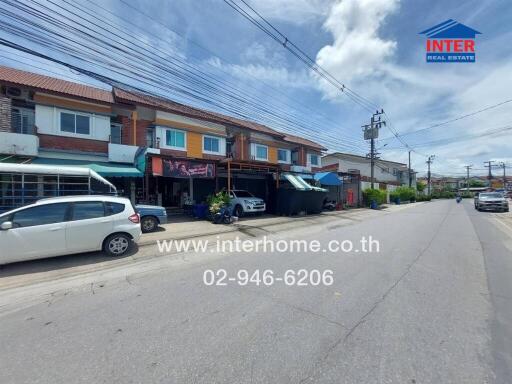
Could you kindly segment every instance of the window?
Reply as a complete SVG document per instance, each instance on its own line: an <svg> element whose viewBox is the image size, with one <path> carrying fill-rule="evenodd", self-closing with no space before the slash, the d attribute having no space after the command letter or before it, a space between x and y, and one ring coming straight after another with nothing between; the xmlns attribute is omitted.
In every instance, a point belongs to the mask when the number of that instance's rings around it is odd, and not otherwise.
<svg viewBox="0 0 512 384"><path fill-rule="evenodd" d="M203 151L205 152L216 153L220 153L220 139L215 137L207 136L203 136Z"/></svg>
<svg viewBox="0 0 512 384"><path fill-rule="evenodd" d="M11 125L12 131L16 133L27 134L33 134L34 132L35 113L34 110L23 108L13 108L11 111Z"/></svg>
<svg viewBox="0 0 512 384"><path fill-rule="evenodd" d="M46 204L25 209L17 212L13 214L12 222L14 227L27 227L51 224L62 222L64 222L68 205L67 203L56 203L54 204Z"/></svg>
<svg viewBox="0 0 512 384"><path fill-rule="evenodd" d="M185 132L176 130L168 129L164 132L166 132L166 140L165 142L166 146L183 150L184 148L185 150Z"/></svg>
<svg viewBox="0 0 512 384"><path fill-rule="evenodd" d="M106 217L107 216L118 214L123 212L125 208L125 205L121 203L109 202L105 202L106 213Z"/></svg>
<svg viewBox="0 0 512 384"><path fill-rule="evenodd" d="M267 146L253 143L252 146L252 154L255 160L266 161L268 161L268 150Z"/></svg>
<svg viewBox="0 0 512 384"><path fill-rule="evenodd" d="M122 142L122 125L118 124L111 124L111 131L110 138L110 142L114 144L121 144Z"/></svg>
<svg viewBox="0 0 512 384"><path fill-rule="evenodd" d="M67 112L60 112L60 130L63 132L86 135L90 135L90 116L83 115Z"/></svg>
<svg viewBox="0 0 512 384"><path fill-rule="evenodd" d="M73 209L72 220L74 221L79 220L83 220L97 218L105 216L105 210L103 202L99 201L87 201L85 202L78 202L73 204Z"/></svg>
<svg viewBox="0 0 512 384"><path fill-rule="evenodd" d="M290 163L291 153L290 155L290 150L284 149L278 149L277 156L278 154L278 162L283 163Z"/></svg>
<svg viewBox="0 0 512 384"><path fill-rule="evenodd" d="M319 166L319 156L315 154L308 154L309 158L309 162L311 166Z"/></svg>

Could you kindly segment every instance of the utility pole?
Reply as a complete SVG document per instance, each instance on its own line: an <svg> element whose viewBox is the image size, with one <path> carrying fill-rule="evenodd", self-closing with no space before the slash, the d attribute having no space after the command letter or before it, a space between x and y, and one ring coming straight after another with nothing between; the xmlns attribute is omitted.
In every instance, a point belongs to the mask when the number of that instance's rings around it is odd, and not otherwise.
<svg viewBox="0 0 512 384"><path fill-rule="evenodd" d="M492 187L492 168L494 162L496 162L491 160L489 161L484 162L486 168L487 167L488 169L488 187Z"/></svg>
<svg viewBox="0 0 512 384"><path fill-rule="evenodd" d="M412 186L412 178L411 161L411 150L409 150L408 153L408 165L409 187L410 189Z"/></svg>
<svg viewBox="0 0 512 384"><path fill-rule="evenodd" d="M371 189L374 189L374 174L375 160L378 159L378 154L375 149L375 141L378 137L379 131L382 125L386 125L386 121L381 121L381 116L384 112L382 108L381 111L376 111L371 118L370 124L364 125L362 126L365 140L370 140L370 152L366 157L370 159L371 173L370 179L371 185Z"/></svg>
<svg viewBox="0 0 512 384"><path fill-rule="evenodd" d="M426 162L428 165L427 181L428 193L429 197L431 194L431 164L433 161L435 157L435 155L430 155L427 160Z"/></svg>
<svg viewBox="0 0 512 384"><path fill-rule="evenodd" d="M503 162L500 163L500 164L503 169L503 187L506 192L507 185L506 180L506 164Z"/></svg>
<svg viewBox="0 0 512 384"><path fill-rule="evenodd" d="M463 167L467 168L466 169L467 173L466 184L466 188L468 194L469 192L469 172L472 167L472 165L467 165Z"/></svg>

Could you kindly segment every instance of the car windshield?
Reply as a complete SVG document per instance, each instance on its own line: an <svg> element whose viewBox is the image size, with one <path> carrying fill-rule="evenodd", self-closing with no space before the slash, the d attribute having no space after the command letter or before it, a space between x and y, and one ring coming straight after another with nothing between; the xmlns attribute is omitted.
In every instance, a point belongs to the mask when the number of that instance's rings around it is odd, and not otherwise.
<svg viewBox="0 0 512 384"><path fill-rule="evenodd" d="M487 198L499 198L503 197L503 195L502 193L494 192L492 193L481 193L479 196L479 197L484 199Z"/></svg>
<svg viewBox="0 0 512 384"><path fill-rule="evenodd" d="M254 197L250 192L246 191L233 191L233 192L235 196L240 198L249 197Z"/></svg>

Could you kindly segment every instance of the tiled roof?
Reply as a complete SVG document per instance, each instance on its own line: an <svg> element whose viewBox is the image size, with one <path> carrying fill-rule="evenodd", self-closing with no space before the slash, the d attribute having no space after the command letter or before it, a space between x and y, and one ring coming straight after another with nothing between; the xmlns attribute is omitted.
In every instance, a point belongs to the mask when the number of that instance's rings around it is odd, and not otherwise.
<svg viewBox="0 0 512 384"><path fill-rule="evenodd" d="M76 97L93 101L105 103L114 103L113 94L110 91L51 77L12 68L3 66L0 66L0 81L14 86L18 86L34 88L39 91Z"/></svg>
<svg viewBox="0 0 512 384"><path fill-rule="evenodd" d="M114 88L113 92L90 86L3 66L0 66L0 82L14 86L28 87L43 92L80 98L85 100L112 104L116 102L143 105L161 110L218 123L234 125L254 131L270 135L292 143L303 145L320 150L326 150L323 146L304 138L283 133L261 124L247 120L221 114L192 107L166 99L143 93Z"/></svg>
<svg viewBox="0 0 512 384"><path fill-rule="evenodd" d="M271 135L292 143L299 144L314 148L318 150L327 150L324 147L312 141L296 136L287 134L277 131L262 124L213 112L191 107L165 99L146 94L114 88L114 94L116 101L140 104L170 112L181 114L194 118L203 119L214 122L225 124L229 124Z"/></svg>
<svg viewBox="0 0 512 384"><path fill-rule="evenodd" d="M292 135L287 134L284 138L285 141L293 143L299 144L317 149L317 150L324 151L328 149L319 144L307 139L300 137Z"/></svg>
<svg viewBox="0 0 512 384"><path fill-rule="evenodd" d="M185 115L192 118L203 119L210 121L224 124L228 124L240 126L249 129L276 136L283 137L283 134L263 125L253 122L236 118L218 113L204 110L188 106L166 99L161 98L147 94L114 88L114 94L116 101L139 104L160 109L164 111Z"/></svg>

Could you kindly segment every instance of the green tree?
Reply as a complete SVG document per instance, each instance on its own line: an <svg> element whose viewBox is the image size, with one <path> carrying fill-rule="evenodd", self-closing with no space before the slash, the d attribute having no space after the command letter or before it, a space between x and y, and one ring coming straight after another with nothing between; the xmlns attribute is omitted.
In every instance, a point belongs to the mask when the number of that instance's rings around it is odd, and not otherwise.
<svg viewBox="0 0 512 384"><path fill-rule="evenodd" d="M422 192L424 191L426 187L426 183L422 182L423 181L418 181L416 185L416 188L418 192Z"/></svg>

